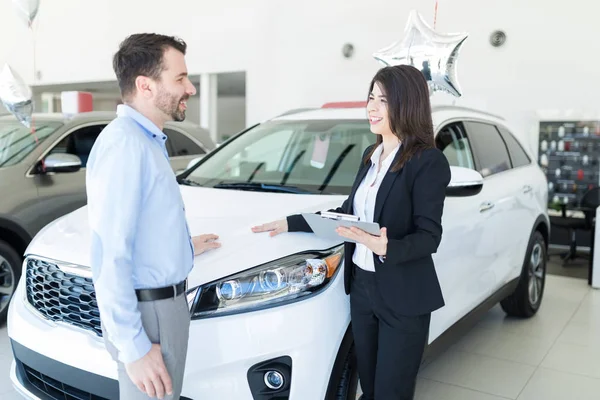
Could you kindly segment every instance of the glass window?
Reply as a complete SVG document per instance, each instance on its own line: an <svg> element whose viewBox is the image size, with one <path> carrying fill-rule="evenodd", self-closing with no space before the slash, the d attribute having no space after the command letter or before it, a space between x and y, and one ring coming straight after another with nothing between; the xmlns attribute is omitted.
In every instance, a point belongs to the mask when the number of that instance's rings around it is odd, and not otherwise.
<svg viewBox="0 0 600 400"><path fill-rule="evenodd" d="M349 194L362 160L362 156L366 148L375 142L376 137L370 130L368 122L364 120L313 120L309 121L271 121L257 126L225 145L191 172L186 178L197 184L213 187L225 184L257 184L287 186L313 193L342 194Z"/></svg>
<svg viewBox="0 0 600 400"><path fill-rule="evenodd" d="M183 134L175 130L166 128L168 129L164 129L164 133L168 136L167 143L167 147L170 157L184 156L193 155L200 155L205 154L204 150L190 139Z"/></svg>
<svg viewBox="0 0 600 400"><path fill-rule="evenodd" d="M495 126L490 124L478 122L465 122L468 136L473 144L479 164L479 172L485 177L510 169L511 164L508 152L504 141Z"/></svg>
<svg viewBox="0 0 600 400"><path fill-rule="evenodd" d="M469 141L465 134L461 123L454 123L446 126L440 131L436 137L436 146L443 152L447 159L450 166L457 166L471 169L475 169L475 165L471 148Z"/></svg>
<svg viewBox="0 0 600 400"><path fill-rule="evenodd" d="M502 126L498 126L498 129L501 133L506 143L510 156L512 162L513 168L519 167L531 164L531 160L526 153L519 142L515 138L512 133Z"/></svg>
<svg viewBox="0 0 600 400"><path fill-rule="evenodd" d="M50 154L59 153L66 153L78 156L81 160L82 168L86 167L90 152L98 136L107 125L108 124L101 124L84 127L73 132L61 140L50 152Z"/></svg>
<svg viewBox="0 0 600 400"><path fill-rule="evenodd" d="M15 121L0 121L0 167L5 167L17 164L20 162L39 146L62 125L60 122L38 122L34 133L29 128Z"/></svg>

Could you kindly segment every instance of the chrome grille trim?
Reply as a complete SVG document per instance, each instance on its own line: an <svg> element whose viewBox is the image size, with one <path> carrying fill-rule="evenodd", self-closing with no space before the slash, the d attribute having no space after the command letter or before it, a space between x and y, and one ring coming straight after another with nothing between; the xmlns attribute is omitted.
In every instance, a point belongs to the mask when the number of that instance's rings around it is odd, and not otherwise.
<svg viewBox="0 0 600 400"><path fill-rule="evenodd" d="M25 273L26 285L26 295L28 303L47 320L65 323L92 332L98 337L102 336L99 311L92 279L87 273L77 274L72 271L85 272L86 268L35 257L29 257L26 261L27 268Z"/></svg>

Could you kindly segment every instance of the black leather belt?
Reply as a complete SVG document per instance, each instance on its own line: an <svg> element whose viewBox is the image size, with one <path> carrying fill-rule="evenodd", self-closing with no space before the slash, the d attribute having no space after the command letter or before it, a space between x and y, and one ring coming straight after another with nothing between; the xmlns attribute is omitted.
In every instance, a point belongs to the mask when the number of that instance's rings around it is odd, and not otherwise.
<svg viewBox="0 0 600 400"><path fill-rule="evenodd" d="M136 293L138 301L152 301L161 300L165 299L178 297L180 295L184 294L187 288L187 280L186 280L174 285L160 288L146 289L137 289Z"/></svg>

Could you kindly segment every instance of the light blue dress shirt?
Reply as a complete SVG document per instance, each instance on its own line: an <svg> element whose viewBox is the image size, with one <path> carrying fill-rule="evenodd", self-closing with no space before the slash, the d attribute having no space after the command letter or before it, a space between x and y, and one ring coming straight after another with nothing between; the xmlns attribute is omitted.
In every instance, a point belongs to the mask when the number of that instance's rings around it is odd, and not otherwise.
<svg viewBox="0 0 600 400"><path fill-rule="evenodd" d="M151 343L142 326L135 289L164 287L181 282L187 277L193 266L194 251L185 215L184 205L175 176L170 164L166 147L167 137L154 123L132 108L126 105L119 105L116 118L102 131L93 147L87 164L86 183L88 202L88 215L91 232L91 265L101 320L109 339L119 351L119 360L126 364L144 356L151 349Z"/></svg>

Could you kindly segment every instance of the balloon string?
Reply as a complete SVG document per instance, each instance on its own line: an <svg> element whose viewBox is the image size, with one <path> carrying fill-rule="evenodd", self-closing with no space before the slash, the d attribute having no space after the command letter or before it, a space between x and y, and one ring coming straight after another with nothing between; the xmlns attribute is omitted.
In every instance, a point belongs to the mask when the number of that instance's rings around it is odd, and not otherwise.
<svg viewBox="0 0 600 400"><path fill-rule="evenodd" d="M35 122L35 118L32 114L31 131L31 133L34 137L36 144L36 146L39 145L39 141L38 137L36 133Z"/></svg>
<svg viewBox="0 0 600 400"><path fill-rule="evenodd" d="M33 25L33 21L29 21L29 28L31 32L32 39L33 63L33 79L34 85L37 81L37 76L36 53L36 39L37 31L34 27Z"/></svg>
<svg viewBox="0 0 600 400"><path fill-rule="evenodd" d="M33 26L33 21L29 21L29 27L33 40L32 46L33 52L33 79L34 85L37 81L36 58L36 32ZM36 148L39 144L39 139L36 133L35 120L35 115L34 117L35 109L35 103L32 98L32 114L31 129L30 133L35 138Z"/></svg>
<svg viewBox="0 0 600 400"><path fill-rule="evenodd" d="M438 4L438 0L435 1L434 16L434 21L433 28L435 31L436 27L437 18Z"/></svg>

